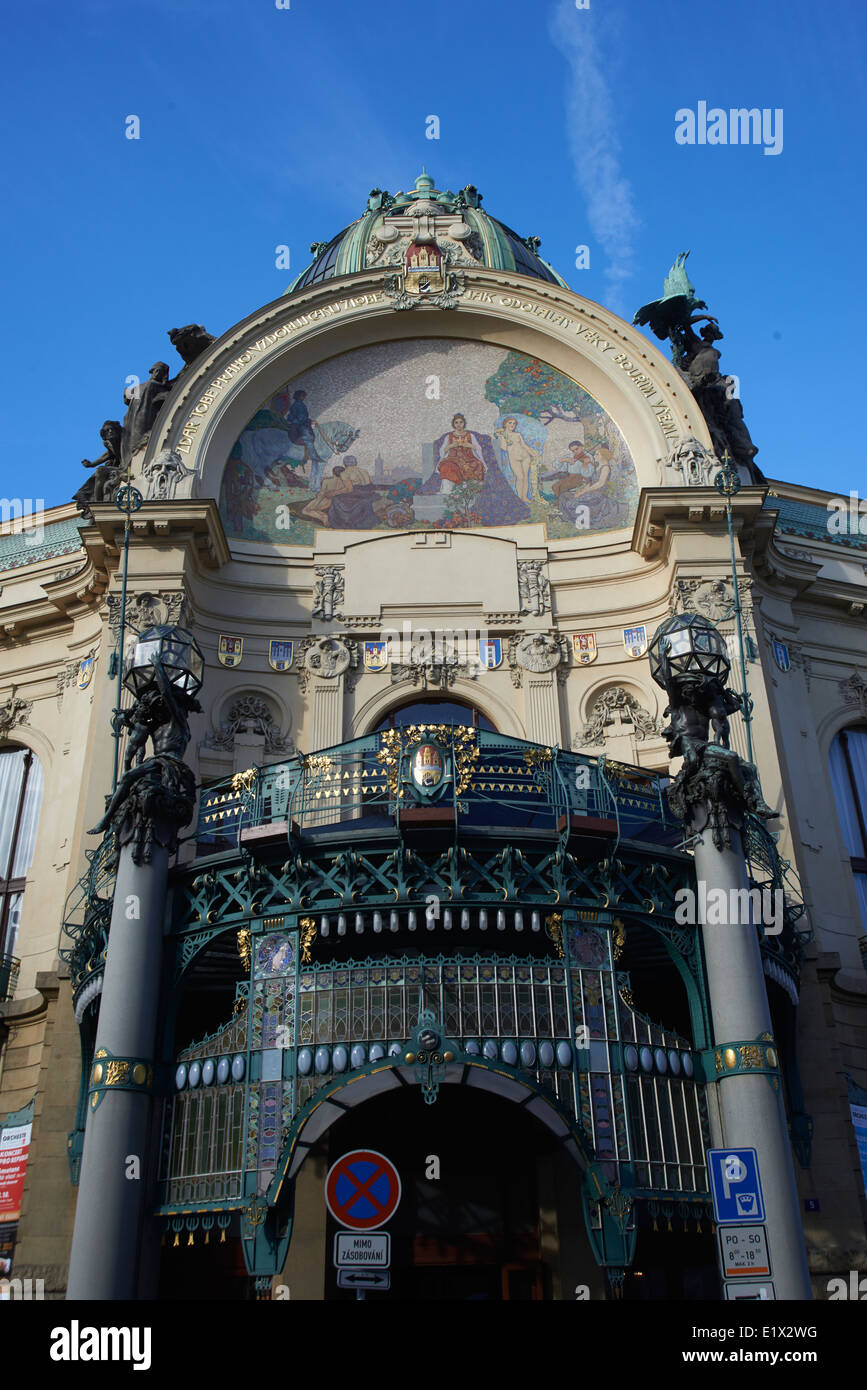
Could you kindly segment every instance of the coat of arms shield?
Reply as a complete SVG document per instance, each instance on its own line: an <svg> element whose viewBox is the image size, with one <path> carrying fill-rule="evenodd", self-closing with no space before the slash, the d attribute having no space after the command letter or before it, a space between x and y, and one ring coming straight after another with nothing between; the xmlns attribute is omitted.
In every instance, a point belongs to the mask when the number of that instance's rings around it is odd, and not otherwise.
<svg viewBox="0 0 867 1390"><path fill-rule="evenodd" d="M573 656L576 664L586 665L592 663L598 657L598 651L595 634L586 632L584 633L572 634L572 642Z"/></svg>
<svg viewBox="0 0 867 1390"><path fill-rule="evenodd" d="M484 669L496 669L502 664L502 640L498 638L479 638L478 646L480 666Z"/></svg>
<svg viewBox="0 0 867 1390"><path fill-rule="evenodd" d="M221 664L226 667L235 667L241 664L244 638L220 634L218 648L218 658Z"/></svg>
<svg viewBox="0 0 867 1390"><path fill-rule="evenodd" d="M373 672L381 672L388 664L388 644L384 641L365 641L363 651L363 659L364 669Z"/></svg>
<svg viewBox="0 0 867 1390"><path fill-rule="evenodd" d="M782 672L787 672L790 670L791 662L789 650L786 644L775 638L772 642L772 650L775 662Z"/></svg>
<svg viewBox="0 0 867 1390"><path fill-rule="evenodd" d="M644 655L648 646L646 625L641 625L623 629L623 643L628 656L634 659Z"/></svg>
<svg viewBox="0 0 867 1390"><path fill-rule="evenodd" d="M269 643L268 657L269 665L272 669L281 672L288 670L292 665L294 645L293 641L289 640L271 639Z"/></svg>

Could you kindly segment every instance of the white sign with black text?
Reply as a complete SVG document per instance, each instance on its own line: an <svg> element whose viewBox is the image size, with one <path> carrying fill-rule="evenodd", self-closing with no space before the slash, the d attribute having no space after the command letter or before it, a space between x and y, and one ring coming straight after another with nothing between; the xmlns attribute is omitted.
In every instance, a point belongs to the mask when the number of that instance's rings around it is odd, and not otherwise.
<svg viewBox="0 0 867 1390"><path fill-rule="evenodd" d="M390 1233L374 1232L368 1234L349 1231L340 1231L335 1235L333 1264L337 1268L387 1269L390 1265Z"/></svg>
<svg viewBox="0 0 867 1390"><path fill-rule="evenodd" d="M771 1273L766 1233L763 1225L720 1226L718 1231L723 1277L727 1279L750 1276L754 1279L766 1277Z"/></svg>

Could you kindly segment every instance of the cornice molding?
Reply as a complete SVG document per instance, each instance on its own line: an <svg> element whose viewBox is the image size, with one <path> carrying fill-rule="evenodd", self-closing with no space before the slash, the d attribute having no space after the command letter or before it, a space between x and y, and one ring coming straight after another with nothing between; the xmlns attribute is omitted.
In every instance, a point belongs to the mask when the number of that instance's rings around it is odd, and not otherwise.
<svg viewBox="0 0 867 1390"><path fill-rule="evenodd" d="M231 558L216 499L174 499L169 501L148 501L133 515L130 541L131 549L140 541L181 541L191 545L203 568L213 570L221 568ZM93 505L93 524L82 533L86 546L106 556L119 555L123 547L124 515L112 504Z"/></svg>
<svg viewBox="0 0 867 1390"><path fill-rule="evenodd" d="M848 618L867 619L867 566L856 551L842 551L831 542L814 541L777 532L778 511L772 507L765 507L752 529L748 551L752 570L761 586L761 592L769 596L777 594L789 603L794 599L807 602L827 611L845 609ZM849 582L839 577L839 568L844 565L863 569L864 582ZM834 578L820 577L820 570L831 564L838 568L838 574ZM806 557L812 549L814 554Z"/></svg>

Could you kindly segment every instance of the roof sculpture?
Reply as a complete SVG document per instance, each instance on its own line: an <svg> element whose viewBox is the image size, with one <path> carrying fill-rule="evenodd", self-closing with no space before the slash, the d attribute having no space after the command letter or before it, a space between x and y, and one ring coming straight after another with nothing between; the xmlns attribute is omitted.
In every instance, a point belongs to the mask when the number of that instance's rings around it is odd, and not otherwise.
<svg viewBox="0 0 867 1390"><path fill-rule="evenodd" d="M322 281L375 267L401 264L409 244L435 242L448 254L450 266L485 267L526 275L568 288L565 281L538 254L540 239L535 236L523 237L481 209L482 196L472 184L457 192L436 190L432 176L423 171L410 191L393 194L377 188L372 189L363 215L329 241L312 243L313 263L295 279L288 292L292 293Z"/></svg>

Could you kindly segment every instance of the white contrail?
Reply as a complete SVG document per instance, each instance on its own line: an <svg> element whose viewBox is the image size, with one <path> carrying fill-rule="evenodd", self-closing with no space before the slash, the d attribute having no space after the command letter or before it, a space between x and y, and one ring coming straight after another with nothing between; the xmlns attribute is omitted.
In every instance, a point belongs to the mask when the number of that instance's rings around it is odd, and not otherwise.
<svg viewBox="0 0 867 1390"><path fill-rule="evenodd" d="M550 35L569 63L570 71L566 96L567 138L578 185L585 198L589 228L606 256L605 278L607 306L622 313L621 291L633 272L633 237L640 223L633 206L632 189L619 164L620 144L615 134L616 110L593 29L593 9L578 10L571 0L562 0L551 14Z"/></svg>

